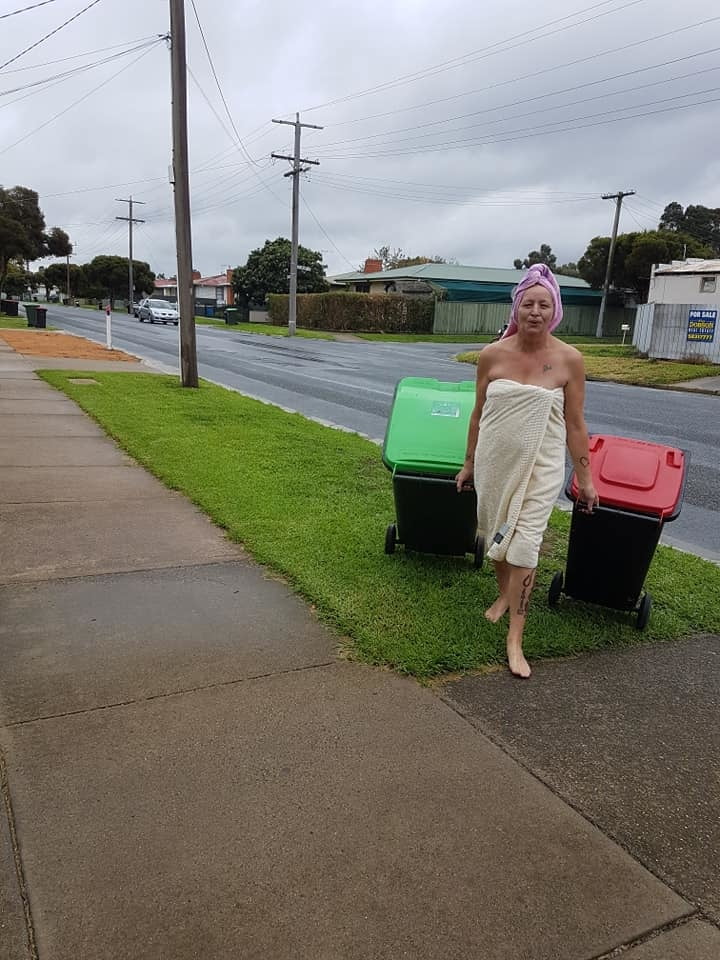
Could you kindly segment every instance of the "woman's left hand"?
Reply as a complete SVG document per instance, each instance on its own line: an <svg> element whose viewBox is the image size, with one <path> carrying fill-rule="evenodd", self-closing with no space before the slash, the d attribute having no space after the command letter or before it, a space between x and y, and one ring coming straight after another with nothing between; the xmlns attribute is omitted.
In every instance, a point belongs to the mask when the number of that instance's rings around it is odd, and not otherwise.
<svg viewBox="0 0 720 960"><path fill-rule="evenodd" d="M599 506L599 497L592 482L580 486L578 490L577 501L580 511L590 515L596 507Z"/></svg>

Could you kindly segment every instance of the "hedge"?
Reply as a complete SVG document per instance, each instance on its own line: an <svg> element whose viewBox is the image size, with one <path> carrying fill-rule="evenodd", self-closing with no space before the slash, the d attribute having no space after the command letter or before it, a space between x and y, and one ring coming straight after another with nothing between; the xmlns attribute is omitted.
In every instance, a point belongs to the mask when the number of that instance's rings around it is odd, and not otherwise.
<svg viewBox="0 0 720 960"><path fill-rule="evenodd" d="M372 295L365 293L331 293L317 294L298 294L297 299L297 326L309 329L314 329L358 332L419 333L431 333L433 329L434 309L434 299L427 297L408 297L394 294ZM267 297L269 318L272 325L287 326L289 297L282 294L271 294Z"/></svg>

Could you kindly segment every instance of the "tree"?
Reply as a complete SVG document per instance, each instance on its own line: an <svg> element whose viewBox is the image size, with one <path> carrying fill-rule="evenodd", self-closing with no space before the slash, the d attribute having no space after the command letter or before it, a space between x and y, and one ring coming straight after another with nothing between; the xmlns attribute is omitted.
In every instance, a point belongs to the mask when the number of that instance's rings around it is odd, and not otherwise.
<svg viewBox="0 0 720 960"><path fill-rule="evenodd" d="M47 236L47 250L50 256L61 258L65 258L72 254L73 250L73 246L67 233L59 227L54 227Z"/></svg>
<svg viewBox="0 0 720 960"><path fill-rule="evenodd" d="M46 267L43 273L43 283L46 288L46 298L49 298L49 294L50 288L54 287L60 290L64 291L67 283L67 268L65 264L57 263L52 263Z"/></svg>
<svg viewBox="0 0 720 960"><path fill-rule="evenodd" d="M83 266L83 270L86 280L86 292L91 296L108 296L112 306L117 295L126 294L128 285L128 258L110 255L101 255L94 258L90 263ZM133 271L136 290L151 291L154 287L155 275L151 270L148 263L140 261L133 260Z"/></svg>
<svg viewBox="0 0 720 960"><path fill-rule="evenodd" d="M668 230L659 230L618 234L609 284L617 289L630 290L642 297L647 295L652 265L682 258L685 252L687 256L704 258L712 256L712 250L689 235ZM583 279L596 289L600 289L604 284L610 241L609 237L594 237L578 263L578 268Z"/></svg>
<svg viewBox="0 0 720 960"><path fill-rule="evenodd" d="M7 267L6 277L3 292L9 296L23 297L28 289L33 287L32 275L16 263L10 262Z"/></svg>
<svg viewBox="0 0 720 960"><path fill-rule="evenodd" d="M239 302L243 304L256 303L263 304L268 293L288 293L291 253L291 243L288 239L280 237L272 241L267 240L262 248L257 248L251 252L245 265L236 268L233 273L232 284ZM328 288L325 278L325 269L321 253L299 245L298 252L298 264L297 289L299 293L325 292Z"/></svg>
<svg viewBox="0 0 720 960"><path fill-rule="evenodd" d="M39 206L37 193L25 187L16 186L8 189L0 188L0 288L4 287L8 264L14 260L22 263L39 259L46 251L45 221Z"/></svg>
<svg viewBox="0 0 720 960"><path fill-rule="evenodd" d="M443 257L438 255L430 256L409 256L400 248L393 249L386 245L375 249L373 252L373 257L381 261L384 270L394 269L430 263L436 263L440 264L449 262Z"/></svg>
<svg viewBox="0 0 720 960"><path fill-rule="evenodd" d="M581 276L579 271L578 264L573 262L559 265L554 268L554 272L555 274L579 278Z"/></svg>
<svg viewBox="0 0 720 960"><path fill-rule="evenodd" d="M541 244L539 251L535 250L530 251L528 255L524 260L518 259L514 259L514 266L516 270L526 269L535 264L540 263L546 264L551 270L555 270L556 260L556 256L552 252L551 246L547 244Z"/></svg>
<svg viewBox="0 0 720 960"><path fill-rule="evenodd" d="M687 234L700 243L710 247L712 256L720 256L720 208L709 208L702 205L689 205L683 210L682 205L676 202L672 202L666 206L659 222L659 230Z"/></svg>

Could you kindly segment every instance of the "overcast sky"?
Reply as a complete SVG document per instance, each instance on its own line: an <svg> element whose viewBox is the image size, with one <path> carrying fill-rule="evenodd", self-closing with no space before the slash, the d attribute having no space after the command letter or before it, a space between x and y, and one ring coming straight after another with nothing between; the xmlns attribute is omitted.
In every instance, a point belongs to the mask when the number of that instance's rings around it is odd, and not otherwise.
<svg viewBox="0 0 720 960"><path fill-rule="evenodd" d="M194 264L206 276L239 264L268 238L290 235L290 184L285 161L270 161L270 152L290 153L293 130L269 122L301 112L302 121L324 126L323 131L303 131L302 155L321 163L302 179L300 242L322 252L330 274L354 269L384 243L413 255L440 255L465 264L506 267L542 242L550 243L560 262L578 259L591 237L610 233L614 206L599 195L633 189L623 208L621 231L654 228L664 205L672 201L720 207L720 10L716 0L547 0L542 4L528 0L388 0L381 4L320 0L302 5L290 0L194 0L204 34L241 146L226 112L206 55L191 0L187 0L190 141ZM0 70L0 185L24 185L38 191L48 227L63 226L76 246L75 263L102 253L127 254L126 204L115 202L132 194L139 202L134 256L169 276L176 272L169 164L171 158L169 54L165 41L138 46L169 31L168 0L101 0L53 36ZM9 60L89 4L92 0L50 0L37 9L0 19L0 64ZM109 57L110 61L41 86L29 85ZM0 0L2 15L41 0Z"/></svg>

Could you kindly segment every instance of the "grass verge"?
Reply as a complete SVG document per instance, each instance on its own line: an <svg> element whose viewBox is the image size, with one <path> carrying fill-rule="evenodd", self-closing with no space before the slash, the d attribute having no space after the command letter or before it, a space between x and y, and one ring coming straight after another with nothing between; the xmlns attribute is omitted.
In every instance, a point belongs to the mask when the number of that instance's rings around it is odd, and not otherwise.
<svg viewBox="0 0 720 960"><path fill-rule="evenodd" d="M420 677L475 668L504 660L504 630L483 620L482 610L495 598L490 570L474 571L469 558L441 558L398 550L392 557L383 554L384 528L394 517L390 473L381 465L379 448L356 435L333 430L204 382L198 390L182 389L175 378L147 374L93 373L97 386L71 384L72 371L43 371L39 375L78 402L130 453L170 487L182 491L259 561L284 575L294 588L316 606L319 616L349 639L349 655ZM647 633L640 635L627 615L567 601L552 611L547 604L547 590L553 572L564 566L569 517L555 511L540 564L534 608L528 623L526 649L530 658L571 655L603 646L720 631L720 568L666 547L659 549L648 577L648 589L655 595L655 607Z"/></svg>
<svg viewBox="0 0 720 960"><path fill-rule="evenodd" d="M224 320L206 317L195 317L195 325L205 325L219 327L226 330L247 333L279 337L288 337L288 330L284 327L280 327L269 324L261 324L245 322L239 322L235 324L226 324ZM335 340L333 334L328 332L296 328L296 337L314 339Z"/></svg>
<svg viewBox="0 0 720 960"><path fill-rule="evenodd" d="M609 381L644 386L664 386L704 377L720 376L720 365L710 364L684 363L680 361L645 359L637 355L635 348L630 345L623 346L610 343L576 343L577 348L584 356L587 378L591 380ZM457 355L456 359L462 362L477 364L478 351L469 351Z"/></svg>
<svg viewBox="0 0 720 960"><path fill-rule="evenodd" d="M11 317L0 313L0 329L27 329L27 319L24 317Z"/></svg>

